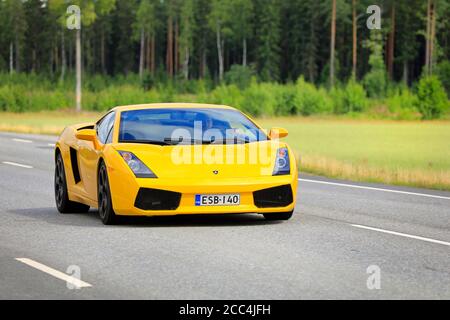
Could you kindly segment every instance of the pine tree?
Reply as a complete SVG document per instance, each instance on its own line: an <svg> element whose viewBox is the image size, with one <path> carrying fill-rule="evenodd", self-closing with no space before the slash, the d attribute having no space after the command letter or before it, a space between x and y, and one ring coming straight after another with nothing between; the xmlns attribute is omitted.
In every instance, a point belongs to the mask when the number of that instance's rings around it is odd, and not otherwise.
<svg viewBox="0 0 450 320"><path fill-rule="evenodd" d="M258 70L263 81L275 81L280 80L280 61L281 57L280 46L281 41L280 26L281 22L280 1L276 0L255 0L256 15L258 23L256 34L257 49L256 50L258 66Z"/></svg>
<svg viewBox="0 0 450 320"><path fill-rule="evenodd" d="M156 13L156 4L155 0L142 0L137 11L137 14L135 28L135 33L140 42L139 71L140 78L142 78L145 67L145 61L147 56L147 63L151 72L154 73L155 59L155 37L159 22Z"/></svg>
<svg viewBox="0 0 450 320"><path fill-rule="evenodd" d="M194 17L194 0L184 0L181 8L180 17L181 24L180 43L182 57L183 73L185 80L189 80L189 66L193 43L193 30L195 22Z"/></svg>
<svg viewBox="0 0 450 320"><path fill-rule="evenodd" d="M9 48L9 69L10 73L21 71L23 49L25 38L25 32L27 29L27 23L24 10L23 2L14 0L3 0L2 11L2 15L4 15L4 25L5 31L4 36Z"/></svg>
<svg viewBox="0 0 450 320"><path fill-rule="evenodd" d="M209 17L209 23L211 30L215 33L216 37L216 42L217 52L219 71L219 82L222 82L224 73L224 53L225 39L227 35L231 32L229 28L230 21L229 10L230 3L228 1L216 0L211 0L211 11Z"/></svg>
<svg viewBox="0 0 450 320"><path fill-rule="evenodd" d="M242 43L242 65L246 68L248 61L248 40L251 36L252 30L252 25L253 13L254 9L252 1L248 0L230 0L230 5L229 9L231 10L230 14L231 20L231 30L234 36L237 41Z"/></svg>

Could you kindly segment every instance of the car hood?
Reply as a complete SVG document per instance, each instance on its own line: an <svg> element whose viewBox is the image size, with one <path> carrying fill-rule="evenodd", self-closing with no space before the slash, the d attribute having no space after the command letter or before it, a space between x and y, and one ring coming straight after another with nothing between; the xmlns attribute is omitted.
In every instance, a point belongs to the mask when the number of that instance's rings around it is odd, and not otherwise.
<svg viewBox="0 0 450 320"><path fill-rule="evenodd" d="M226 145L192 145L164 146L141 144L117 144L113 147L118 151L126 151L131 152L136 156L154 172L159 178L206 178L210 177L233 178L258 177L263 176L271 176L274 168L277 151L279 147L286 147L286 144L276 141L263 141L248 144Z"/></svg>

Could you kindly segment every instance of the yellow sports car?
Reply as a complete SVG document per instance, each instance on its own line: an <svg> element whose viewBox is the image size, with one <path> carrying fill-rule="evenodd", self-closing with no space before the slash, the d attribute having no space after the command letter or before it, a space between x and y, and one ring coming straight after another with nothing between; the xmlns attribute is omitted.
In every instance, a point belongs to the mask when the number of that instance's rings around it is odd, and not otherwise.
<svg viewBox="0 0 450 320"><path fill-rule="evenodd" d="M178 104L157 104L117 107L110 111L96 123L79 124L65 128L55 146L55 198L58 211L64 213L87 212L90 207L98 208L100 217L105 224L117 223L117 216L146 216L195 214L258 213L270 220L287 220L291 218L295 208L297 185L297 167L294 155L289 146L278 139L287 136L287 131L281 128L274 128L267 132L247 116L235 109L225 105Z"/></svg>

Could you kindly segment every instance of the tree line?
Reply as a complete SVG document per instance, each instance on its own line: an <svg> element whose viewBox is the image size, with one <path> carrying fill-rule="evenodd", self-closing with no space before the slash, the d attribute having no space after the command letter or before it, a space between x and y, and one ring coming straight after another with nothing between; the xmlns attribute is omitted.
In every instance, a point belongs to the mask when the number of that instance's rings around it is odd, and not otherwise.
<svg viewBox="0 0 450 320"><path fill-rule="evenodd" d="M223 81L225 74L237 65L250 71L262 81L286 82L295 81L302 75L309 82L326 86L351 79L364 80L372 71L384 69L388 79L410 85L423 74L432 74L439 63L447 61L450 53L450 0L246 0L0 0L0 71L9 73L32 72L63 80L67 77L67 71L83 71L88 74L101 74L115 76L119 74L138 73L143 78L161 76L176 79L211 79L217 83ZM368 7L375 4L381 8L381 30L375 32L367 27ZM81 11L81 30L69 30L66 25L70 15L66 9L71 5L78 5Z"/></svg>
<svg viewBox="0 0 450 320"><path fill-rule="evenodd" d="M82 21L81 36L84 68L86 72L110 74L164 70L170 77L180 75L186 78L199 78L209 76L223 80L223 73L234 64L252 65L262 79L284 81L304 75L308 81L317 82L327 77L329 68L333 68L338 79L348 78L354 72L359 78L369 71L369 49L364 42L371 36L365 22L369 16L365 11L375 1L357 0L330 0L326 1L304 0L86 0L73 1L55 0L1 0L0 5L0 68L5 71L61 73L64 77L65 67L74 68L76 34L65 27L67 7L71 4L80 4ZM418 77L425 65L431 66L450 55L450 2L446 0L384 0L375 2L382 8L382 25L386 67L392 79L410 81Z"/></svg>

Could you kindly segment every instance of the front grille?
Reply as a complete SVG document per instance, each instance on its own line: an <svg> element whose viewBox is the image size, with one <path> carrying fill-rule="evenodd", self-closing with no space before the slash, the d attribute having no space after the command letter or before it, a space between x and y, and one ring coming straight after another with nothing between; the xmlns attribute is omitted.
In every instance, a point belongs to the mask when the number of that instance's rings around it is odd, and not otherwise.
<svg viewBox="0 0 450 320"><path fill-rule="evenodd" d="M138 193L135 203L135 207L142 210L176 210L179 206L181 197L181 193L173 192L162 190L155 189L141 188Z"/></svg>
<svg viewBox="0 0 450 320"><path fill-rule="evenodd" d="M254 201L255 205L259 208L266 208L285 207L293 203L293 195L292 190L290 185L281 186L257 191L253 192Z"/></svg>

